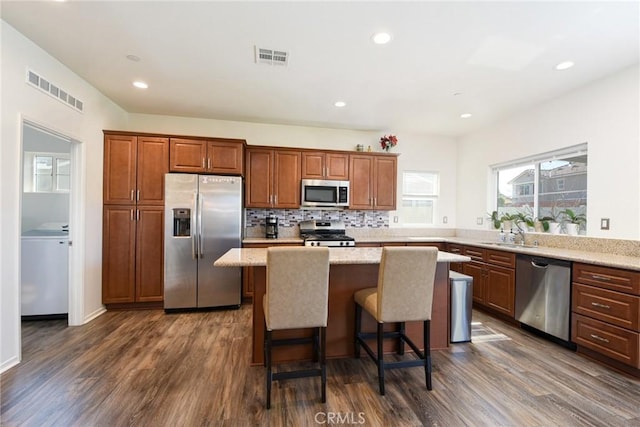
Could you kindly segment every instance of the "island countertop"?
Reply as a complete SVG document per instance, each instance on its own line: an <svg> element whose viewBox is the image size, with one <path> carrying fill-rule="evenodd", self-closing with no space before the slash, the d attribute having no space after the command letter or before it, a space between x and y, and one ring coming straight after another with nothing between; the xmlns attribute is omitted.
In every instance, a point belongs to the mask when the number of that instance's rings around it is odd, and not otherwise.
<svg viewBox="0 0 640 427"><path fill-rule="evenodd" d="M266 266L266 260L267 248L232 248L214 262L214 267L251 267ZM357 264L379 264L381 259L382 247L350 247L348 248L330 248L330 264L348 264L352 265ZM451 262L467 262L471 260L469 257L451 253L440 251L438 252L438 263Z"/></svg>

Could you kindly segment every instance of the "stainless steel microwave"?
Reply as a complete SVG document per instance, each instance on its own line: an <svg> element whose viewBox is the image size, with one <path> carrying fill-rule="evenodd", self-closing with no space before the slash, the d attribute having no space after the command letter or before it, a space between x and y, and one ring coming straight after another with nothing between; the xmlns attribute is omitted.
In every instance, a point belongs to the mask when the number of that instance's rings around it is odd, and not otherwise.
<svg viewBox="0 0 640 427"><path fill-rule="evenodd" d="M327 180L321 180L303 179L301 182L301 207L349 207L349 189L350 185L349 181Z"/></svg>

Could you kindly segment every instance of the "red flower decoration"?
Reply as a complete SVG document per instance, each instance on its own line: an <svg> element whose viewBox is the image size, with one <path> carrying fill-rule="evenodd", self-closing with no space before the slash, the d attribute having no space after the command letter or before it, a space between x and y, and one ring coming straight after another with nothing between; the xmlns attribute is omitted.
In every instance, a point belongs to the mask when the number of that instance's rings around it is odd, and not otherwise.
<svg viewBox="0 0 640 427"><path fill-rule="evenodd" d="M380 138L380 142L381 146L384 150L389 151L391 147L393 147L397 145L398 141L396 136L394 135L384 135L384 136Z"/></svg>

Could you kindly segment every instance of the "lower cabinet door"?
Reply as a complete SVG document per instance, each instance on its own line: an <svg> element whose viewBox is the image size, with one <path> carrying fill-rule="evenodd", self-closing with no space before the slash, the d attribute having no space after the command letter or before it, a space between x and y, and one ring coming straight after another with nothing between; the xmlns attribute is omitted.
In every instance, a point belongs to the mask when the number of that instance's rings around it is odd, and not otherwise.
<svg viewBox="0 0 640 427"><path fill-rule="evenodd" d="M598 352L606 356L624 363L633 367L640 368L639 361L639 333L635 332L577 314L573 312L572 331L572 341L579 345Z"/></svg>
<svg viewBox="0 0 640 427"><path fill-rule="evenodd" d="M136 211L135 206L125 206L105 205L103 215L103 264L102 287L102 299L104 304L117 303L130 303L135 301L135 247L136 223L135 219Z"/></svg>
<svg viewBox="0 0 640 427"><path fill-rule="evenodd" d="M493 266L487 267L487 278L485 292L485 304L489 307L508 315L514 318L515 312L515 271L511 269Z"/></svg>
<svg viewBox="0 0 640 427"><path fill-rule="evenodd" d="M150 207L139 209L137 214L136 241L136 291L135 300L138 302L150 302L163 301L164 265L164 244L163 240L164 218L164 207Z"/></svg>

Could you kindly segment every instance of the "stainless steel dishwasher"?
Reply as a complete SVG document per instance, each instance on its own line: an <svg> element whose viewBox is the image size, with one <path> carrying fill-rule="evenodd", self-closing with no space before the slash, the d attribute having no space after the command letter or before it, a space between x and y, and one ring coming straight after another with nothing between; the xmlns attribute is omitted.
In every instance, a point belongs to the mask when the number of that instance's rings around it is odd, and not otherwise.
<svg viewBox="0 0 640 427"><path fill-rule="evenodd" d="M518 255L516 262L515 318L523 324L550 335L568 343L570 335L570 303L571 284L570 280L571 262L527 255Z"/></svg>

